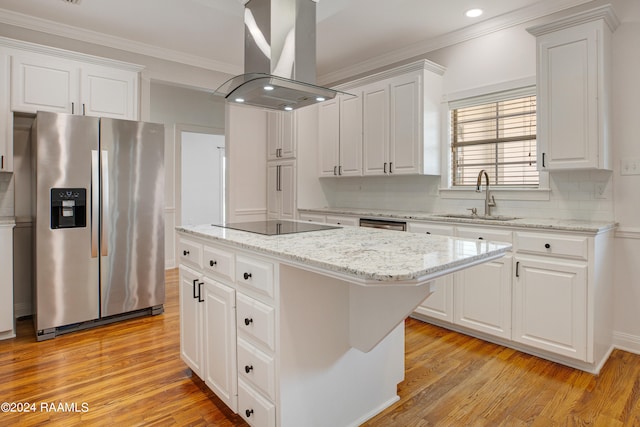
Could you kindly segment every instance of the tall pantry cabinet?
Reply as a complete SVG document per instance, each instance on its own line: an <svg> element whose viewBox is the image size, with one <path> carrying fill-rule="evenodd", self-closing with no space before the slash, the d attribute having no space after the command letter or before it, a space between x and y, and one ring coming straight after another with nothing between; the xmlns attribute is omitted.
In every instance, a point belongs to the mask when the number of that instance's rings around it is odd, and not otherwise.
<svg viewBox="0 0 640 427"><path fill-rule="evenodd" d="M267 117L267 219L295 219L296 215L296 118L295 112L268 111Z"/></svg>

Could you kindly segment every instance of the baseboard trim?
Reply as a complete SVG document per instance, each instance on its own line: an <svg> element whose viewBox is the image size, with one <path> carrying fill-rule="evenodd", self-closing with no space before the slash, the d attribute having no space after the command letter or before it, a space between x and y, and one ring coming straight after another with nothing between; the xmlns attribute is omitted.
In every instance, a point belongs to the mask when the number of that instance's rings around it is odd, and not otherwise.
<svg viewBox="0 0 640 427"><path fill-rule="evenodd" d="M638 336L620 332L613 332L613 344L615 348L626 351L632 353L640 355L640 336Z"/></svg>

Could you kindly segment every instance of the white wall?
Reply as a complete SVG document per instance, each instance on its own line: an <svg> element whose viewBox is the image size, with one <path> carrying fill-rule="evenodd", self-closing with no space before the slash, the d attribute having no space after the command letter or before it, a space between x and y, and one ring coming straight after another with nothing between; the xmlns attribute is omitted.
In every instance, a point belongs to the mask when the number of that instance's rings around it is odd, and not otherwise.
<svg viewBox="0 0 640 427"><path fill-rule="evenodd" d="M224 103L207 92L153 82L150 87L150 121L165 124L165 258L166 268L172 268L177 266L175 258L176 194L175 157L175 124L187 124L218 128L224 129L225 119Z"/></svg>

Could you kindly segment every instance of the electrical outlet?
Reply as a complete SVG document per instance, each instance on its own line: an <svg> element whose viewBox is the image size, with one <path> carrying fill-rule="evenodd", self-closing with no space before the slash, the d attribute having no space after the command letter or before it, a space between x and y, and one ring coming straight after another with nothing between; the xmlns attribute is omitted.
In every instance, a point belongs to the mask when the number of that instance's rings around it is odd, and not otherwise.
<svg viewBox="0 0 640 427"><path fill-rule="evenodd" d="M626 158L621 160L621 175L640 175L640 159L636 158Z"/></svg>
<svg viewBox="0 0 640 427"><path fill-rule="evenodd" d="M604 183L596 183L595 186L595 191L594 198L597 199L605 199L607 198L605 193L606 189L606 184Z"/></svg>

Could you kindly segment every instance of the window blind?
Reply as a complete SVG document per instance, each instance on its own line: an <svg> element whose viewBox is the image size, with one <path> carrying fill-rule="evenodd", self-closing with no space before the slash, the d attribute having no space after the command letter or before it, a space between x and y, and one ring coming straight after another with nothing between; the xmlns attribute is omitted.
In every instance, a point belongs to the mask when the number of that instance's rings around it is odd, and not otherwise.
<svg viewBox="0 0 640 427"><path fill-rule="evenodd" d="M539 182L539 174L536 167L536 98L534 94L515 98L498 100L477 105L456 108L451 110L452 185L457 186L475 186L479 172L484 169L489 174L491 186L537 187Z"/></svg>

